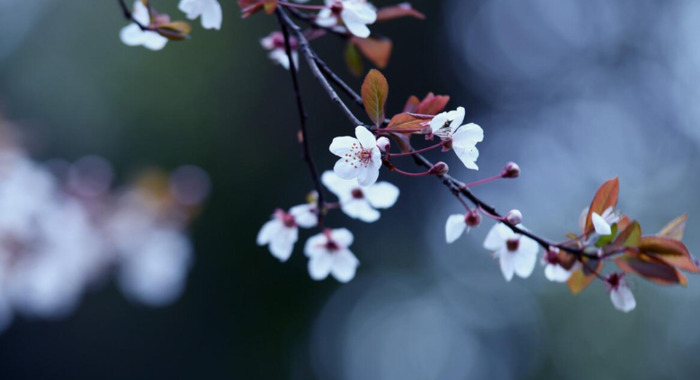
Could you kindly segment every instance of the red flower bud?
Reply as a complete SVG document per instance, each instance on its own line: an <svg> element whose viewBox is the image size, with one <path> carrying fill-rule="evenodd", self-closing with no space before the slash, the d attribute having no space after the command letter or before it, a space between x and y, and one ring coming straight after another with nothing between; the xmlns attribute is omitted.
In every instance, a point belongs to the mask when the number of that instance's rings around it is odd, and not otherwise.
<svg viewBox="0 0 700 380"><path fill-rule="evenodd" d="M429 171L429 174L434 175L442 175L447 174L449 170L449 166L445 163L441 161L432 166Z"/></svg>
<svg viewBox="0 0 700 380"><path fill-rule="evenodd" d="M519 177L520 173L520 169L518 165L514 162L510 162L506 164L501 173L501 177L504 178L515 178Z"/></svg>

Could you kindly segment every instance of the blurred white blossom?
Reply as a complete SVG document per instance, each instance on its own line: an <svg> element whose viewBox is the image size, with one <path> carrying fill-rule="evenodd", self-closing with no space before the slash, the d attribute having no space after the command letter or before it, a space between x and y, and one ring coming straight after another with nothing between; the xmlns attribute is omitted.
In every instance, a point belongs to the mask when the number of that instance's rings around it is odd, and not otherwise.
<svg viewBox="0 0 700 380"><path fill-rule="evenodd" d="M141 27L134 22L122 28L120 34L120 38L123 43L129 46L137 46L141 45L151 50L161 50L167 43L168 39L154 31L146 30L142 30ZM145 5L140 0L136 0L132 9L132 18L142 25L147 26L151 24L149 12Z"/></svg>

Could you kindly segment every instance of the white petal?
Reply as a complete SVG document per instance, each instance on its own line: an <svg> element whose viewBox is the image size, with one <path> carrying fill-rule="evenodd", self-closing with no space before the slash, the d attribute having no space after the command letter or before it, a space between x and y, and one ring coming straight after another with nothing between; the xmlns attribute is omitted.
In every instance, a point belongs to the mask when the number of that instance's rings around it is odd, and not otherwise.
<svg viewBox="0 0 700 380"><path fill-rule="evenodd" d="M545 267L545 276L549 281L558 282L567 282L573 272L567 270L560 265L551 264L547 263Z"/></svg>
<svg viewBox="0 0 700 380"><path fill-rule="evenodd" d="M499 252L499 262L502 273L506 281L511 281L513 277L515 270L515 256L513 253L503 249L503 251Z"/></svg>
<svg viewBox="0 0 700 380"><path fill-rule="evenodd" d="M325 171L322 175L321 180L324 185L325 186L340 199L341 202L352 198L352 190L360 187L356 180L348 180L340 178L335 172L331 171Z"/></svg>
<svg viewBox="0 0 700 380"><path fill-rule="evenodd" d="M344 157L344 154L348 153L353 144L359 144L360 142L356 139L352 137L348 136L344 136L342 137L338 137L334 138L329 148L330 152L340 157Z"/></svg>
<svg viewBox="0 0 700 380"><path fill-rule="evenodd" d="M283 226L282 222L276 219L272 219L264 224L257 236L257 244L260 246L268 244L273 236L280 230Z"/></svg>
<svg viewBox="0 0 700 380"><path fill-rule="evenodd" d="M599 235L604 236L612 234L611 226L598 214L594 212L592 215L592 221L595 231Z"/></svg>
<svg viewBox="0 0 700 380"><path fill-rule="evenodd" d="M633 310L636 306L636 301L633 294L626 284L619 284L618 289L610 291L610 297L612 302L616 309L624 312L628 312Z"/></svg>
<svg viewBox="0 0 700 380"><path fill-rule="evenodd" d="M287 261L293 252L293 247L298 238L298 228L294 227L293 228L285 227L280 229L276 235L272 237L269 246L271 254L283 262Z"/></svg>
<svg viewBox="0 0 700 380"><path fill-rule="evenodd" d="M538 246L536 242L528 237L522 236L520 239L519 247L514 256L514 268L517 275L522 278L526 278L531 275L536 265Z"/></svg>
<svg viewBox="0 0 700 380"><path fill-rule="evenodd" d="M353 234L348 230L344 228L338 228L340 229L335 229L331 231L331 239L342 246L347 247L351 246L354 240Z"/></svg>
<svg viewBox="0 0 700 380"><path fill-rule="evenodd" d="M465 110L463 107L459 107L454 111L448 112L447 117L451 121L449 126L451 131L453 133L461 126L465 116Z"/></svg>
<svg viewBox="0 0 700 380"><path fill-rule="evenodd" d="M430 123L430 127L433 133L434 133L444 126L447 121L448 121L447 112L443 112L439 114L435 116L434 116Z"/></svg>
<svg viewBox="0 0 700 380"><path fill-rule="evenodd" d="M348 180L353 179L357 177L359 173L359 169L352 164L354 163L349 162L341 157L334 166L334 172L341 178Z"/></svg>
<svg viewBox="0 0 700 380"><path fill-rule="evenodd" d="M203 6L201 17L202 26L206 29L215 29L219 30L221 28L222 20L222 10L220 4L215 0L205 0L205 4Z"/></svg>
<svg viewBox="0 0 700 380"><path fill-rule="evenodd" d="M387 182L379 182L375 184L362 189L365 196L372 206L376 208L390 208L395 204L398 198L400 191L395 185Z"/></svg>
<svg viewBox="0 0 700 380"><path fill-rule="evenodd" d="M140 0L136 0L132 9L132 17L139 23L145 26L150 25L150 17L149 12L147 8Z"/></svg>
<svg viewBox="0 0 700 380"><path fill-rule="evenodd" d="M507 240L517 236L505 225L501 223L498 223L493 226L487 235L484 242L483 247L491 251L495 252L505 247Z"/></svg>
<svg viewBox="0 0 700 380"><path fill-rule="evenodd" d="M309 274L312 279L317 281L322 280L326 278L330 272L333 264L333 258L331 254L322 254L317 256L313 257L309 260L308 265Z"/></svg>
<svg viewBox="0 0 700 380"><path fill-rule="evenodd" d="M137 46L142 43L142 39L143 33L139 27L136 24L132 23L126 26L121 29L120 34L120 40L125 44L129 46Z"/></svg>
<svg viewBox="0 0 700 380"><path fill-rule="evenodd" d="M477 124L469 124L461 127L454 133L452 147L458 157L468 169L478 170L476 163L480 153L476 147L476 143L483 140L483 131Z"/></svg>
<svg viewBox="0 0 700 380"><path fill-rule="evenodd" d="M379 174L379 168L370 163L370 166L366 168L362 168L358 169L357 177L358 183L362 186L368 186L373 184L377 181Z"/></svg>
<svg viewBox="0 0 700 380"><path fill-rule="evenodd" d="M327 253L325 246L327 242L327 238L322 232L311 237L307 240L305 244L304 251L305 255L310 258L325 254Z"/></svg>
<svg viewBox="0 0 700 380"><path fill-rule="evenodd" d="M145 31L144 34L142 42L143 46L151 50L161 50L165 46L168 41L168 39L162 36L155 32L151 31Z"/></svg>
<svg viewBox="0 0 700 380"><path fill-rule="evenodd" d="M348 20L344 19L345 26L347 27L348 31L354 35L361 38L366 38L370 36L371 32L369 28L365 24L361 22L357 22L353 20Z"/></svg>
<svg viewBox="0 0 700 380"><path fill-rule="evenodd" d="M373 133L369 131L366 127L362 126L356 126L355 133L357 138L361 144L364 149L376 148L376 139Z"/></svg>
<svg viewBox="0 0 700 380"><path fill-rule="evenodd" d="M317 215L314 211L316 209L316 205L308 204L303 204L292 207L289 212L295 218L295 222L301 227L306 228L311 228L317 225L318 220Z"/></svg>
<svg viewBox="0 0 700 380"><path fill-rule="evenodd" d="M287 55L284 49L273 49L268 55L269 58L273 61L277 63L284 68L288 70L290 65L290 63Z"/></svg>
<svg viewBox="0 0 700 380"><path fill-rule="evenodd" d="M589 210L589 207L585 207L587 208L584 208L579 217L579 223L580 229L582 232L585 228L586 221Z"/></svg>
<svg viewBox="0 0 700 380"><path fill-rule="evenodd" d="M365 199L351 199L341 204L341 208L343 212L352 218L358 219L364 222L371 223L377 221L380 217L380 213L371 206L369 202Z"/></svg>
<svg viewBox="0 0 700 380"><path fill-rule="evenodd" d="M333 262L331 272L337 280L343 283L347 283L354 278L359 262L350 250L344 250L333 254Z"/></svg>
<svg viewBox="0 0 700 380"><path fill-rule="evenodd" d="M316 24L323 27L332 27L337 25L337 19L332 13L331 9L326 8L319 11L315 20Z"/></svg>
<svg viewBox="0 0 700 380"><path fill-rule="evenodd" d="M446 240L448 244L452 243L458 239L462 235L466 229L465 216L462 214L453 214L448 217L445 228Z"/></svg>

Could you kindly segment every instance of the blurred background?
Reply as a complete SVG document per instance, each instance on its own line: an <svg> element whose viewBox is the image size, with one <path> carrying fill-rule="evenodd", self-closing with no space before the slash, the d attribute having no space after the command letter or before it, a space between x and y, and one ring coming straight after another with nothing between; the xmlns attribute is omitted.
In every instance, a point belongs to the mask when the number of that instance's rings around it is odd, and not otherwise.
<svg viewBox="0 0 700 380"><path fill-rule="evenodd" d="M367 225L334 213L330 225L347 227L356 235L352 249L361 262L356 279L344 286L331 279L316 283L309 278L301 245L284 265L255 243L255 235L274 209L301 204L311 185L296 142L297 121L288 72L269 62L258 41L276 27L274 18L260 15L241 21L236 1L221 1L225 19L221 32L203 30L196 21L192 39L155 52L121 44L117 33L126 24L115 1L0 0L0 110L29 156L37 163L76 162L89 154L111 162L115 186L129 186L143 169L156 166L170 172L187 163L207 172L212 191L190 224L191 263L186 260L183 288L162 308L130 296L118 274L92 283L72 312L49 320L19 313L0 336L0 376L4 379L37 378L81 378L460 379L535 379L692 378L700 369L694 354L700 347L700 280L690 275L688 288L662 287L632 278L638 309L627 315L614 310L600 282L574 297L564 285L546 282L539 266L530 279L505 283L497 264L481 246L488 223L449 246L444 243L444 219L461 208L436 180L408 180L384 171L381 177L403 189L397 206L383 213L379 222ZM414 0L413 5L427 15L427 21L405 19L372 28L394 38L394 54L385 74L390 82L389 111L398 113L409 95L423 96L429 91L453 96L449 107L466 106L468 119L485 128L478 173L464 169L451 154L446 157L456 176L468 181L497 173L508 160L518 161L523 171L521 179L478 187L476 192L501 210L522 209L526 226L556 240L576 229L579 214L605 179L620 176L622 211L638 219L650 235L684 211L691 214L685 240L691 252L698 252L700 125L700 3L693 1ZM335 158L326 151L331 138L352 131L303 66L302 85L310 111L310 137L320 168L331 168ZM313 43L321 56L356 88L361 84L343 67L343 42L330 37ZM180 17L175 1L152 0L157 9ZM376 0L377 7L393 2Z"/></svg>

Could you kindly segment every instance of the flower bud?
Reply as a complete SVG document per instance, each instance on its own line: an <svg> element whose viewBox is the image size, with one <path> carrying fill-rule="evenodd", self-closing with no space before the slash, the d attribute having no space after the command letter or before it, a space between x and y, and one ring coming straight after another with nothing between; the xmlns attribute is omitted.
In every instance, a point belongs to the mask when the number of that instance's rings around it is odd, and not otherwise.
<svg viewBox="0 0 700 380"><path fill-rule="evenodd" d="M501 173L501 177L504 178L515 178L519 177L520 173L520 169L518 165L514 162L510 162L506 164Z"/></svg>
<svg viewBox="0 0 700 380"><path fill-rule="evenodd" d="M336 0L331 6L331 8L330 8L332 12L338 14L343 10L344 6L342 2L343 1Z"/></svg>
<svg viewBox="0 0 700 380"><path fill-rule="evenodd" d="M429 174L434 175L444 175L448 173L449 169L448 165L441 161L432 166L429 171Z"/></svg>
<svg viewBox="0 0 700 380"><path fill-rule="evenodd" d="M510 211L505 215L504 220L510 223L510 224L517 225L521 223L522 221L522 214L519 210L515 209L514 209Z"/></svg>
<svg viewBox="0 0 700 380"><path fill-rule="evenodd" d="M378 139L377 140L376 144L380 151L381 151L385 153L389 151L390 147L390 140L386 137L383 136Z"/></svg>
<svg viewBox="0 0 700 380"><path fill-rule="evenodd" d="M481 222L482 217L478 211L478 210L474 209L473 210L469 210L465 215L465 223L470 227L477 227Z"/></svg>

